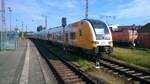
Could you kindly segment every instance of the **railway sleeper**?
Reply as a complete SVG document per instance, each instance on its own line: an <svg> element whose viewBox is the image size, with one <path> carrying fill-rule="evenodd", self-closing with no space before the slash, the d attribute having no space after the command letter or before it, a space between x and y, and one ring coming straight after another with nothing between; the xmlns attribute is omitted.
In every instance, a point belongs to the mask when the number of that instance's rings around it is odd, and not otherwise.
<svg viewBox="0 0 150 84"><path fill-rule="evenodd" d="M78 82L65 82L65 84L89 84L84 81L80 81Z"/></svg>
<svg viewBox="0 0 150 84"><path fill-rule="evenodd" d="M68 67L64 65L52 65L56 68L61 69L68 69Z"/></svg>
<svg viewBox="0 0 150 84"><path fill-rule="evenodd" d="M69 76L76 75L76 74L72 72L68 73L57 72L61 75L64 76Z"/></svg>
<svg viewBox="0 0 150 84"><path fill-rule="evenodd" d="M114 64L110 67L116 68L120 66L117 65Z"/></svg>
<svg viewBox="0 0 150 84"><path fill-rule="evenodd" d="M116 72L113 72L114 75L118 75L120 73Z"/></svg>
<svg viewBox="0 0 150 84"><path fill-rule="evenodd" d="M127 78L128 81L132 80L132 78Z"/></svg>
<svg viewBox="0 0 150 84"><path fill-rule="evenodd" d="M71 71L70 69L66 68L55 68L59 70L58 71L64 72Z"/></svg>
<svg viewBox="0 0 150 84"><path fill-rule="evenodd" d="M71 80L69 79L63 81L67 84L72 84L76 83L85 82L80 78L76 79L72 79Z"/></svg>
<svg viewBox="0 0 150 84"><path fill-rule="evenodd" d="M129 69L120 69L120 71L129 71Z"/></svg>
<svg viewBox="0 0 150 84"><path fill-rule="evenodd" d="M75 73L71 73L63 74L60 73L61 76L72 76L77 75Z"/></svg>
<svg viewBox="0 0 150 84"><path fill-rule="evenodd" d="M108 70L108 72L113 72L113 70Z"/></svg>
<svg viewBox="0 0 150 84"><path fill-rule="evenodd" d="M55 65L63 63L57 59L58 60L50 60L51 63Z"/></svg>
<svg viewBox="0 0 150 84"><path fill-rule="evenodd" d="M63 74L73 73L73 71L69 70L71 71L61 71L58 73Z"/></svg>
<svg viewBox="0 0 150 84"><path fill-rule="evenodd" d="M136 72L133 70L132 71L128 71L126 72L132 74Z"/></svg>
<svg viewBox="0 0 150 84"><path fill-rule="evenodd" d="M64 66L57 66L59 65L55 66L54 67L60 70L67 70L65 71L70 70L69 68L63 65Z"/></svg>
<svg viewBox="0 0 150 84"><path fill-rule="evenodd" d="M143 74L141 73L135 73L131 75L135 76L141 76Z"/></svg>
<svg viewBox="0 0 150 84"><path fill-rule="evenodd" d="M64 78L63 79L64 81L77 82L85 81L83 79L76 77L78 78L66 78L68 79Z"/></svg>
<svg viewBox="0 0 150 84"><path fill-rule="evenodd" d="M125 67L117 67L114 69L123 69Z"/></svg>
<svg viewBox="0 0 150 84"><path fill-rule="evenodd" d="M111 67L116 65L114 64L110 64Z"/></svg>
<svg viewBox="0 0 150 84"><path fill-rule="evenodd" d="M110 66L111 63L105 62L99 62L102 64Z"/></svg>
<svg viewBox="0 0 150 84"><path fill-rule="evenodd" d="M141 76L143 77L139 77L142 79L150 79L150 76Z"/></svg>
<svg viewBox="0 0 150 84"><path fill-rule="evenodd" d="M80 78L80 77L76 75L72 75L70 76L64 76L63 79L71 79Z"/></svg>

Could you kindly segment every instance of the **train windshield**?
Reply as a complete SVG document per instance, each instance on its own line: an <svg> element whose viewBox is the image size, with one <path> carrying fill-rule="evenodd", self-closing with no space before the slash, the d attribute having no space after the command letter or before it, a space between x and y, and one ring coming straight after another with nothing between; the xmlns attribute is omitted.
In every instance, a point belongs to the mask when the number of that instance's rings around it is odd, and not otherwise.
<svg viewBox="0 0 150 84"><path fill-rule="evenodd" d="M90 20L92 19L89 20L92 25L94 29L96 34L109 34L109 32L108 28L104 22L97 20Z"/></svg>

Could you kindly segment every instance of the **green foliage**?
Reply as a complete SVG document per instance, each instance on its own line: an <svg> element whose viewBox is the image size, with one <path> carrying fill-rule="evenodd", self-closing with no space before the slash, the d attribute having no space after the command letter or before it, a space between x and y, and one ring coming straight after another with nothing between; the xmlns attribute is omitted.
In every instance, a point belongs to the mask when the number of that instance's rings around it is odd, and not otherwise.
<svg viewBox="0 0 150 84"><path fill-rule="evenodd" d="M41 27L43 26L41 25L37 27L37 32L39 32L46 29L45 27Z"/></svg>
<svg viewBox="0 0 150 84"><path fill-rule="evenodd" d="M93 65L95 64L85 59L80 57L81 56L73 55L65 55L64 57L68 60L74 63L79 65L79 67L83 70L92 70L96 68L94 68L95 66Z"/></svg>
<svg viewBox="0 0 150 84"><path fill-rule="evenodd" d="M122 60L128 63L138 65L145 67L150 68L150 49L142 49L144 48L137 49L133 49L119 48L115 47L117 48L114 48L114 51L112 55L113 57L118 59L121 60Z"/></svg>

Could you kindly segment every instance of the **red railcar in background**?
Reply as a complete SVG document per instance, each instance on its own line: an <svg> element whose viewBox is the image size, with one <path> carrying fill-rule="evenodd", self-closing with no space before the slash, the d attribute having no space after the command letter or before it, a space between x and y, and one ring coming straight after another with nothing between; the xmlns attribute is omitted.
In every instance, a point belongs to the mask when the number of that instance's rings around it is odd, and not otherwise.
<svg viewBox="0 0 150 84"><path fill-rule="evenodd" d="M137 39L138 35L137 30L134 28L133 30L132 26L118 26L118 30L112 31L112 35L114 43L116 46L136 46L135 41Z"/></svg>
<svg viewBox="0 0 150 84"><path fill-rule="evenodd" d="M145 24L147 25L141 26L134 26L136 25L128 26L118 26L118 28L115 28L115 30L112 29L112 36L114 44L114 45L118 46L122 45L120 46L124 45L122 46L134 46L144 48L150 48L150 23Z"/></svg>
<svg viewBox="0 0 150 84"><path fill-rule="evenodd" d="M150 33L138 33L138 37L136 41L139 47L148 48L150 48Z"/></svg>
<svg viewBox="0 0 150 84"><path fill-rule="evenodd" d="M146 48L150 48L150 23L148 23L142 27L138 30L138 35L139 35L136 41L137 41L138 46L141 47Z"/></svg>

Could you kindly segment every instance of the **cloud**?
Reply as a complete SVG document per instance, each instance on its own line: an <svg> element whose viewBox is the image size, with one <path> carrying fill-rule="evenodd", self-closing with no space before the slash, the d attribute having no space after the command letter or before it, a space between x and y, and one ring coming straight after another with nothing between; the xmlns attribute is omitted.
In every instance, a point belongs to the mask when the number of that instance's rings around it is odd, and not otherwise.
<svg viewBox="0 0 150 84"><path fill-rule="evenodd" d="M41 0L36 0L39 5L44 6L51 8L56 8L54 9L62 10L67 9L68 10L73 9L77 9L78 8L77 4L78 4L77 0L45 0L39 1Z"/></svg>
<svg viewBox="0 0 150 84"><path fill-rule="evenodd" d="M35 25L43 24L43 19L42 15L47 15L48 17L48 21L51 26L56 26L60 24L60 20L62 16L66 16L68 19L68 23L76 21L81 19L84 18L85 5L85 1L83 0L5 0L6 2L6 6L8 7L12 7L13 13L14 13L13 18L17 19L24 20L25 23L32 25L31 20L35 20L33 21L38 24ZM108 15L108 16L112 15L113 16L117 16L116 18L120 19L120 21L123 21L125 17L125 19L134 19L134 21L138 20L141 18L146 18L150 16L150 10L149 12L150 6L149 7L150 0L115 0L117 1L111 0L100 0L102 1L96 0L89 0L89 17L100 18L99 16L100 14L104 15ZM52 20L54 21L51 21Z"/></svg>
<svg viewBox="0 0 150 84"><path fill-rule="evenodd" d="M120 19L125 18L145 18L149 16L150 16L150 10L149 12L150 7L149 2L150 4L150 0L133 0L130 2L125 4L121 4L117 6L119 7L117 8L112 11L108 10L109 11L105 12L105 14L112 15L118 16L116 17Z"/></svg>
<svg viewBox="0 0 150 84"><path fill-rule="evenodd" d="M43 9L38 6L39 5L35 3L35 0L31 0L24 2L23 2L17 0L15 1L14 1L10 2L12 1L8 2L7 3L8 8L10 5L13 10L13 12L24 15L25 16L29 16L27 17L34 15L36 15L42 12L44 12L44 9Z"/></svg>
<svg viewBox="0 0 150 84"><path fill-rule="evenodd" d="M41 16L43 15L47 15L48 17L48 26L52 24L54 26L60 25L60 20L62 16L66 16L67 18L72 19L67 21L71 21L77 16L79 16L80 12L79 13L80 5L81 5L80 1L74 0L12 0L14 1L10 0L6 0L6 5L7 7L11 7L13 11L13 14L14 24L16 19L18 19L19 22L23 21L25 24L34 25L32 21L33 19L36 24L36 25L43 24L44 20L45 19ZM53 22L50 21L53 20Z"/></svg>
<svg viewBox="0 0 150 84"><path fill-rule="evenodd" d="M150 15L150 10L149 12L150 7L149 2L150 4L150 0L134 0L132 3L128 4L128 6L127 7L122 9L119 13L119 14L121 18L125 17L132 18L144 18Z"/></svg>

